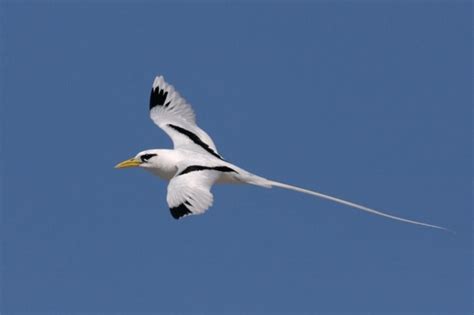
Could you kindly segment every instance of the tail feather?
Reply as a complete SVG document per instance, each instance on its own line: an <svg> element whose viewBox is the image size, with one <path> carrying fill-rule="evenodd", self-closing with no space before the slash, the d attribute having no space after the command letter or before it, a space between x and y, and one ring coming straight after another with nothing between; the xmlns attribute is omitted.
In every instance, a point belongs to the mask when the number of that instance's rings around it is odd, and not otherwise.
<svg viewBox="0 0 474 315"><path fill-rule="evenodd" d="M269 180L265 180L267 185L263 185L263 183L252 183L261 186L268 187L268 185L282 188L299 192L315 196L358 209L377 215L389 218L395 220L412 224L424 226L432 228L444 230L449 232L453 232L448 229L440 226L430 224L407 219L392 215L384 213L380 211L373 209L351 202L331 196L317 192L295 186L290 185L283 183Z"/></svg>

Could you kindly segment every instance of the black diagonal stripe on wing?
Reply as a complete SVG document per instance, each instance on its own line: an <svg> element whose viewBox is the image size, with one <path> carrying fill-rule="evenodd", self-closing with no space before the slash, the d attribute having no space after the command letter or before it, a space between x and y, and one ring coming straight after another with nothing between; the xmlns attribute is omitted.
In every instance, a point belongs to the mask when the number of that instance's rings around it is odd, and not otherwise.
<svg viewBox="0 0 474 315"><path fill-rule="evenodd" d="M210 148L208 144L205 143L194 133L178 126L172 124L168 124L168 126L180 133L185 135L193 141L193 142L201 147L209 153L219 159L223 160L223 158L212 149Z"/></svg>
<svg viewBox="0 0 474 315"><path fill-rule="evenodd" d="M225 166L221 166L211 167L196 165L192 165L190 166L189 166L179 173L177 176L185 174L196 171L209 170L214 170L222 172L233 172L237 173L238 172L229 167Z"/></svg>

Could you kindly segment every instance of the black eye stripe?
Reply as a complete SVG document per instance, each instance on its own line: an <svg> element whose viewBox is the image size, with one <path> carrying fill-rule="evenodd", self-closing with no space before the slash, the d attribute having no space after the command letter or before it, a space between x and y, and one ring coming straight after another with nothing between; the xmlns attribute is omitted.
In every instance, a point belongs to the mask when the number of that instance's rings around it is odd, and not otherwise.
<svg viewBox="0 0 474 315"><path fill-rule="evenodd" d="M141 162L146 162L151 158L157 155L158 154L145 154L143 155L139 158L143 161Z"/></svg>

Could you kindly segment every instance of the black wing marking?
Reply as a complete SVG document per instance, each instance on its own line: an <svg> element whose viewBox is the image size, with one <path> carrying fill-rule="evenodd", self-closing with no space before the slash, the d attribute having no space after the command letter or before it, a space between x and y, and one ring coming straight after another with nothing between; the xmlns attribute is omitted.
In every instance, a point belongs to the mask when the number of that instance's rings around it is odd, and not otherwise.
<svg viewBox="0 0 474 315"><path fill-rule="evenodd" d="M186 168L178 174L176 176L182 175L185 174L196 171L209 170L214 170L222 172L233 172L237 173L238 172L229 167L225 166L221 166L211 167L196 165L191 165Z"/></svg>
<svg viewBox="0 0 474 315"><path fill-rule="evenodd" d="M184 216L188 215L192 213L187 207L186 204L190 205L188 201L186 201L186 202L179 205L180 206L170 208L170 210L171 214L174 219L179 219Z"/></svg>
<svg viewBox="0 0 474 315"><path fill-rule="evenodd" d="M223 160L223 158L205 143L194 133L181 127L172 124L168 124L168 126L180 133L187 136L190 139L196 144L205 150L212 155L216 157L221 160Z"/></svg>
<svg viewBox="0 0 474 315"><path fill-rule="evenodd" d="M170 103L170 100L169 102L165 104L168 94L168 92L163 89L162 88L161 90L159 86L154 87L156 88L152 88L150 96L150 102L149 107L150 105L150 110L157 106L163 106L163 104L166 108Z"/></svg>

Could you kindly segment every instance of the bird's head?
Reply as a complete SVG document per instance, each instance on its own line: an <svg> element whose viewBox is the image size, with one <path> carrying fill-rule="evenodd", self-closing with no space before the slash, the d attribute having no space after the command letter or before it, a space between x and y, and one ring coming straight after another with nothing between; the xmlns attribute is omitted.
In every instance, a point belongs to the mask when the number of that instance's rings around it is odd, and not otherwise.
<svg viewBox="0 0 474 315"><path fill-rule="evenodd" d="M155 168L159 168L159 150L146 150L139 153L134 157L130 159L124 161L116 165L115 168L128 168L132 167Z"/></svg>

